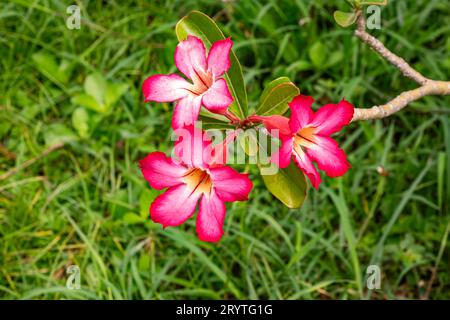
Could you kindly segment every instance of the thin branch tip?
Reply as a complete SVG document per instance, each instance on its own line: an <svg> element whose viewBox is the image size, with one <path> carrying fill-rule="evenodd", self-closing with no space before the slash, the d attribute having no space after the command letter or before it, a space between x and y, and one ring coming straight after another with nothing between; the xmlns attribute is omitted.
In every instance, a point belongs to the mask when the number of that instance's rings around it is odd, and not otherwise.
<svg viewBox="0 0 450 320"><path fill-rule="evenodd" d="M450 82L428 79L412 67L402 58L396 55L384 46L382 42L373 36L366 32L366 21L361 10L357 11L357 27L354 34L364 43L370 47L399 70L401 71L404 76L411 79L421 86L413 90L403 92L395 98L384 105L376 106L367 109L363 108L356 108L354 114L352 121L364 120L381 119L391 115L399 111L412 102L420 99L426 96L437 95L450 95Z"/></svg>

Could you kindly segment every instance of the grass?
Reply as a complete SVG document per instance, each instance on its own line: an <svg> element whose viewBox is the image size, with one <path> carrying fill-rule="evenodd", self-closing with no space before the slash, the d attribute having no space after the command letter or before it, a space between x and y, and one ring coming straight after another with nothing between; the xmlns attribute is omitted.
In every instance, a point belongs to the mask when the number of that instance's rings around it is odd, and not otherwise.
<svg viewBox="0 0 450 320"><path fill-rule="evenodd" d="M191 219L182 227L164 229L148 220L148 205L155 196L137 170L137 161L153 150L169 151L171 104L144 104L140 89L143 79L151 74L174 72L173 53L177 42L174 29L176 21L192 9L200 10L215 18L235 43L235 51L243 66L251 108L255 107L265 83L280 76L289 76L305 94L314 95L318 106L344 97L360 108L382 103L414 85L352 36L352 30L339 28L332 20L332 13L341 1L114 1L76 1L82 8L82 30L70 30L65 27L66 2L11 0L0 8L0 176L16 167L18 172L0 181L0 297L12 299L175 299L180 298L247 299L386 299L449 298L450 276L448 243L450 190L450 157L449 98L431 97L416 102L403 111L385 120L352 124L336 137L347 153L352 168L344 177L337 179L326 178L318 191L311 190L302 208L293 210L286 209L265 190L256 168L246 167L255 184L249 202L228 205L224 239L217 245L199 242L195 234L195 220ZM448 5L441 1L420 0L412 2L394 1L382 11L382 29L370 31L430 78L445 79L450 75ZM108 114L88 113L97 123L88 138L78 139L71 117L77 107L70 99L82 91L85 78L94 72L101 73L108 81L128 84L128 89ZM54 56L57 64L66 59L73 67L66 82L51 79L41 72L32 57L38 51ZM382 289L370 291L366 286L366 268L375 263L382 269ZM81 290L67 290L65 267L77 264L81 271ZM64 146L40 158L54 141L64 142ZM311 48L321 46L325 57L310 56ZM36 159L27 168L21 167L28 159ZM322 67L313 63L314 59L322 59Z"/></svg>

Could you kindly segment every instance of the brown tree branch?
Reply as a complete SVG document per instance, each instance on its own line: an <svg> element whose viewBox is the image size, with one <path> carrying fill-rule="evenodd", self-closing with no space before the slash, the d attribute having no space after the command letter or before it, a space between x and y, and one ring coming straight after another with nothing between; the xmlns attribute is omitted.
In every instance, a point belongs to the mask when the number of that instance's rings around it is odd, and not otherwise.
<svg viewBox="0 0 450 320"><path fill-rule="evenodd" d="M379 119L389 116L399 111L412 102L420 99L426 96L435 95L450 95L450 81L442 81L432 80L425 77L413 68L403 59L393 53L385 47L383 43L366 32L365 27L366 22L362 12L358 13L357 27L355 34L361 41L365 43L402 72L402 74L418 83L421 87L408 91L404 92L386 104L369 108L355 108L354 115L352 121Z"/></svg>

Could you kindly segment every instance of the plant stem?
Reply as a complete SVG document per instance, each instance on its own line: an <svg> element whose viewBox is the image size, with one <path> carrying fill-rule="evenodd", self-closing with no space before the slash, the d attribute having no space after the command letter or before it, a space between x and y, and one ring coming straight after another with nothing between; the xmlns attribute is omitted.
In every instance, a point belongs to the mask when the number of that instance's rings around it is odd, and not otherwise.
<svg viewBox="0 0 450 320"><path fill-rule="evenodd" d="M425 77L412 67L403 59L396 55L386 48L382 42L366 32L365 27L366 22L362 12L358 11L357 27L355 34L360 40L368 45L385 59L402 72L403 75L417 82L421 86L413 90L403 92L394 99L383 105L375 106L371 108L355 108L354 115L352 121L379 119L389 116L399 111L412 102L420 99L423 97L433 95L450 95L450 81L444 81L432 80Z"/></svg>

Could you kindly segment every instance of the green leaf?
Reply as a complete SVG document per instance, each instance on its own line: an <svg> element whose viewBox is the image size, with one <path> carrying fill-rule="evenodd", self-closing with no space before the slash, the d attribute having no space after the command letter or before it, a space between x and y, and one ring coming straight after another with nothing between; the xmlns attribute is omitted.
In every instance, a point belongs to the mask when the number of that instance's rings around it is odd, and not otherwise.
<svg viewBox="0 0 450 320"><path fill-rule="evenodd" d="M294 97L300 93L300 90L286 77L281 77L269 83L264 90L261 96L259 106L255 112L259 115L274 115L276 114L281 115L285 113L288 108L288 104Z"/></svg>
<svg viewBox="0 0 450 320"><path fill-rule="evenodd" d="M56 145L56 144L65 143L77 140L78 138L76 134L69 128L63 124L57 123L58 124L53 124L48 126L45 131L44 134L44 138L46 145L50 147Z"/></svg>
<svg viewBox="0 0 450 320"><path fill-rule="evenodd" d="M81 138L87 138L89 135L89 116L87 112L84 108L80 107L73 112L72 117L72 123L73 127L77 130L78 133Z"/></svg>
<svg viewBox="0 0 450 320"><path fill-rule="evenodd" d="M122 218L122 220L128 224L137 224L144 223L146 220L139 215L138 215L135 213L131 212L126 212Z"/></svg>
<svg viewBox="0 0 450 320"><path fill-rule="evenodd" d="M32 59L38 70L51 81L59 85L67 83L69 79L72 70L73 64L66 61L63 61L59 67L54 56L50 54L43 52L39 52L32 55Z"/></svg>
<svg viewBox="0 0 450 320"><path fill-rule="evenodd" d="M283 169L279 169L278 173L271 175L265 175L261 174L264 182L269 191L278 199L289 208L299 208L303 203L307 194L307 183L304 175L298 167L291 161L290 165Z"/></svg>
<svg viewBox="0 0 450 320"><path fill-rule="evenodd" d="M326 69L327 69L335 65L336 65L342 61L344 57L344 53L341 51L335 51L334 53L333 51L327 59L327 61L324 67Z"/></svg>
<svg viewBox="0 0 450 320"><path fill-rule="evenodd" d="M326 61L327 56L326 51L327 53L326 48L320 41L318 41L311 46L308 52L309 53L309 57L313 64L316 68L321 69L323 68Z"/></svg>
<svg viewBox="0 0 450 320"><path fill-rule="evenodd" d="M139 201L140 207L140 216L143 218L148 218L149 216L149 209L151 204L155 199L158 195L157 191L153 189L145 189L140 195Z"/></svg>
<svg viewBox="0 0 450 320"><path fill-rule="evenodd" d="M91 96L84 93L74 95L71 99L72 104L79 105L83 106L94 111L102 113L104 113L108 110L104 104L100 104Z"/></svg>
<svg viewBox="0 0 450 320"><path fill-rule="evenodd" d="M388 0L361 0L360 3L362 5L375 5L384 6L388 4Z"/></svg>
<svg viewBox="0 0 450 320"><path fill-rule="evenodd" d="M180 41L186 39L188 35L198 36L204 43L208 49L215 42L219 40L225 39L225 37L215 22L209 16L197 11L192 11L178 22L176 26L176 32L177 36ZM233 50L230 53L230 57L231 67L225 75L226 80L231 93L232 93L234 100L233 104L229 107L230 111L243 120L248 114L248 108L247 95L241 66Z"/></svg>
<svg viewBox="0 0 450 320"><path fill-rule="evenodd" d="M107 87L108 85L106 81L102 75L98 73L94 73L87 76L84 82L84 88L85 92L93 98L96 100L99 105L105 105L106 103L106 97Z"/></svg>
<svg viewBox="0 0 450 320"><path fill-rule="evenodd" d="M73 63L63 59L58 68L58 72L63 83L67 83L69 80L75 65Z"/></svg>
<svg viewBox="0 0 450 320"><path fill-rule="evenodd" d="M144 251L141 255L139 259L138 267L140 271L147 271L150 267L150 255L146 252Z"/></svg>
<svg viewBox="0 0 450 320"><path fill-rule="evenodd" d="M286 72L291 73L291 72L296 73L302 72L303 71L310 70L312 67L311 63L309 61L305 60L298 60L293 63L286 68Z"/></svg>
<svg viewBox="0 0 450 320"><path fill-rule="evenodd" d="M199 119L202 123L202 126L203 130L207 130L211 129L220 130L235 129L235 126L231 125L229 120L224 116L217 114L212 113L207 110L203 107L200 112Z"/></svg>
<svg viewBox="0 0 450 320"><path fill-rule="evenodd" d="M245 153L250 156L253 157L257 155L259 148L257 135L255 130L247 130L240 134L238 138L241 146Z"/></svg>
<svg viewBox="0 0 450 320"><path fill-rule="evenodd" d="M107 109L110 109L122 96L127 90L129 86L125 83L110 83L106 85L108 86L107 87L105 99L105 104L107 107Z"/></svg>
<svg viewBox="0 0 450 320"><path fill-rule="evenodd" d="M342 27L347 27L351 25L355 22L357 18L357 14L354 12L345 12L341 11L337 10L339 11L335 11L333 16L334 16L335 21Z"/></svg>

